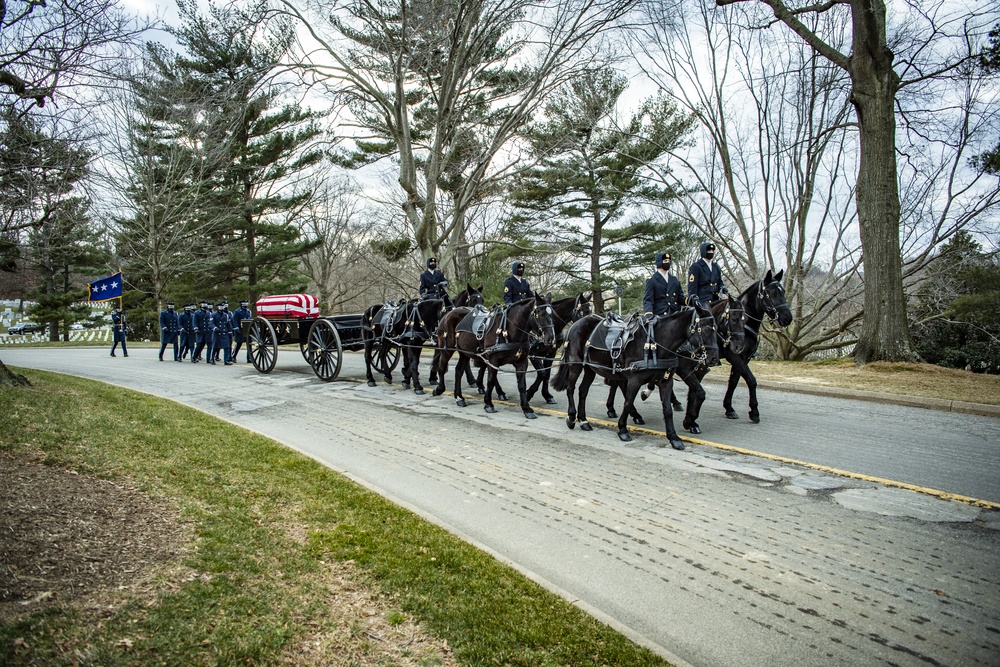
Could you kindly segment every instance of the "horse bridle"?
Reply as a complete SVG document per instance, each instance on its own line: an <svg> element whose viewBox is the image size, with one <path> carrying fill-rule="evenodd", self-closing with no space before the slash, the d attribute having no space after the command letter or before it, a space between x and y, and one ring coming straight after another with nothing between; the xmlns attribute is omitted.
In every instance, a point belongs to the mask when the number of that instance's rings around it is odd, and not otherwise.
<svg viewBox="0 0 1000 667"><path fill-rule="evenodd" d="M579 320L586 316L583 310L585 305L589 305L589 302L582 300L582 293L575 298L574 308L572 312L572 318L574 322Z"/></svg>
<svg viewBox="0 0 1000 667"><path fill-rule="evenodd" d="M544 343L545 332L542 325L539 321L538 314L540 310L545 309L550 318L547 327L551 330L553 343L556 339L555 327L553 321L553 310L551 304L543 302L533 308L530 318L533 323L532 329L528 331L529 337L529 347L539 343ZM537 329L539 335L534 334Z"/></svg>
<svg viewBox="0 0 1000 667"><path fill-rule="evenodd" d="M720 326L717 332L718 336L722 342L722 347L728 347L733 336L731 313L731 307L732 299L727 297L726 307L720 319ZM726 334L722 334L723 330L725 330Z"/></svg>
<svg viewBox="0 0 1000 667"><path fill-rule="evenodd" d="M757 282L758 286L757 296L759 301L763 304L765 314L773 324L778 322L778 314L776 309L770 296L765 289L764 278ZM761 323L764 320L755 318L748 313L746 315L748 321L745 328L750 330L755 336L759 336L759 326L755 329L749 324L749 320L755 320ZM775 281L779 289L783 290L781 284Z"/></svg>

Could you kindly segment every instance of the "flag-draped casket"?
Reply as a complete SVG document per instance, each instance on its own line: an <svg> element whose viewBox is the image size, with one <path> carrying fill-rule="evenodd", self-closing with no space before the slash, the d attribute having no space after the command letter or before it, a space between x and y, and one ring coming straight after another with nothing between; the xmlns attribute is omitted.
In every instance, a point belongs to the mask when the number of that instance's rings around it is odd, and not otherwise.
<svg viewBox="0 0 1000 667"><path fill-rule="evenodd" d="M260 298L256 303L255 308L257 315L269 319L310 319L319 317L318 301L316 297L306 294L293 294L289 295L277 295Z"/></svg>

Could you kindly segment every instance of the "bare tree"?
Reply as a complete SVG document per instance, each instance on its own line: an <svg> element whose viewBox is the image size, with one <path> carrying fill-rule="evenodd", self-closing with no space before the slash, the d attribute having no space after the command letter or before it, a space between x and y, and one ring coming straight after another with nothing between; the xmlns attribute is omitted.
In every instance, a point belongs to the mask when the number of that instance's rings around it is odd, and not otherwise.
<svg viewBox="0 0 1000 667"><path fill-rule="evenodd" d="M963 3L944 9L937 3L908 2L889 20L884 0L840 0L823 3L787 3L782 0L716 0L719 6L750 2L768 7L769 18L747 10L748 27L762 29L776 22L784 24L816 52L849 76L850 100L856 115L859 151L856 199L864 275L864 318L854 356L858 362L911 359L915 357L906 314L900 232L901 214L897 159L897 105L902 88L921 85L958 70L965 63L970 63L978 49L972 49L977 32L984 38L993 18L985 6L971 9ZM850 44L839 44L823 31L819 16L840 14L851 22Z"/></svg>
<svg viewBox="0 0 1000 667"><path fill-rule="evenodd" d="M104 65L117 60L121 46L130 43L147 27L125 12L116 0L0 0L0 102L9 107L42 107L48 102L56 102L57 92L86 81L93 84L95 75L106 74Z"/></svg>
<svg viewBox="0 0 1000 667"><path fill-rule="evenodd" d="M519 128L531 117L549 92L574 76L593 55L588 48L637 0L562 0L542 5L526 0L396 0L379 4L362 0L339 4L325 0L282 0L282 6L308 29L314 47L302 60L317 82L330 83L331 94L346 97L360 130L355 165L391 157L398 163L398 183L403 193L401 205L420 254L442 256L442 265L457 258L452 275L467 275L467 213L504 177L517 168L517 153L506 153Z"/></svg>

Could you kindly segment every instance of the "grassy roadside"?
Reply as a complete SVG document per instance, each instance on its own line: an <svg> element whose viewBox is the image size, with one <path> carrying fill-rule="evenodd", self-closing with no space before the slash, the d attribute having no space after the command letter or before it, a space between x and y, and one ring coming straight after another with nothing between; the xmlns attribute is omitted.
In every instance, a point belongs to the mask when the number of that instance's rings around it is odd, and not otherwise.
<svg viewBox="0 0 1000 667"><path fill-rule="evenodd" d="M191 573L180 578L165 573L153 580L143 595L127 590L113 593L113 602L98 624L86 610L63 602L0 627L0 664L198 665L205 664L369 664L336 657L343 647L326 657L304 656L315 638L337 631L326 581L332 569L355 573L359 585L371 588L395 604L394 619L411 618L450 647L455 660L466 665L664 665L664 661L484 553L316 463L270 440L176 404L100 383L19 368L35 385L28 389L0 388L0 413L7 425L0 433L0 451L103 477L126 479L150 495L175 505L194 536L183 562L172 564ZM415 665L443 664L434 656L413 656ZM356 644L371 640L347 629Z"/></svg>
<svg viewBox="0 0 1000 667"><path fill-rule="evenodd" d="M752 361L751 369L758 380L830 387L989 404L1000 405L1000 375L980 374L923 363L889 362L878 362L861 366L855 365L851 357L810 362ZM717 380L729 378L730 366L724 362L723 367L711 371Z"/></svg>

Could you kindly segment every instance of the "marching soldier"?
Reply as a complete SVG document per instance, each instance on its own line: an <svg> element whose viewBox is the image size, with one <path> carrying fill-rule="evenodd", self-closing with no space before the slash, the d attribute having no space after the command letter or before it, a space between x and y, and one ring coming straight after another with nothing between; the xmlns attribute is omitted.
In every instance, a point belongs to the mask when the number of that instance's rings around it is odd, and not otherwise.
<svg viewBox="0 0 1000 667"><path fill-rule="evenodd" d="M215 344L215 353L216 357L212 362L217 361L220 353L224 353L222 359L225 365L232 365L231 349L233 328L231 315L228 310L228 302L222 301L217 304L217 311L212 317L212 321L214 326Z"/></svg>
<svg viewBox="0 0 1000 667"><path fill-rule="evenodd" d="M192 357L192 364L201 361L201 355L203 350L205 350L205 360L207 363L214 364L213 356L214 352L214 343L212 315L207 301L203 300L199 303L200 309L194 313L193 318L197 345Z"/></svg>
<svg viewBox="0 0 1000 667"><path fill-rule="evenodd" d="M524 262L520 261L515 261L512 266L512 275L505 280L504 287L504 302L506 306L528 298L533 298L535 295L532 291L528 282L523 277L525 266Z"/></svg>
<svg viewBox="0 0 1000 667"><path fill-rule="evenodd" d="M688 302L697 299L707 306L711 302L718 301L720 297L720 292L726 292L719 265L713 260L715 252L715 244L711 242L703 242L699 248L700 258L691 265L688 275Z"/></svg>
<svg viewBox="0 0 1000 667"><path fill-rule="evenodd" d="M655 255L655 263L656 269L650 278L646 279L643 301L644 318L648 321L679 311L683 305L683 292L678 279L669 273L671 266L671 257L669 253L661 252Z"/></svg>
<svg viewBox="0 0 1000 667"><path fill-rule="evenodd" d="M180 356L179 360L183 361L190 352L193 360L193 352L195 345L195 331L193 317L194 304L184 304L183 311L179 316L180 338L180 348L179 352Z"/></svg>
<svg viewBox="0 0 1000 667"><path fill-rule="evenodd" d="M126 317L123 311L117 305L113 307L112 315L113 327L113 346L110 353L110 357L116 357L115 351L119 343L121 343L124 358L128 356L126 342L127 326Z"/></svg>
<svg viewBox="0 0 1000 667"><path fill-rule="evenodd" d="M172 343L174 361L180 361L178 346L178 336L180 329L178 314L174 311L174 302L168 301L166 305L166 309L160 313L159 320L161 328L161 346L158 357L161 362L163 361L163 355L167 346Z"/></svg>
<svg viewBox="0 0 1000 667"><path fill-rule="evenodd" d="M233 363L237 362L239 353L242 346L246 339L243 334L242 325L242 321L252 319L253 315L248 306L248 301L241 299L239 308L232 312L233 331L235 346L232 356ZM249 346L248 345L246 362L251 363Z"/></svg>

